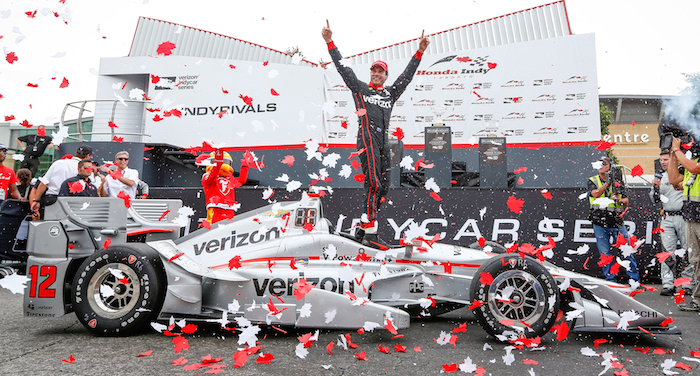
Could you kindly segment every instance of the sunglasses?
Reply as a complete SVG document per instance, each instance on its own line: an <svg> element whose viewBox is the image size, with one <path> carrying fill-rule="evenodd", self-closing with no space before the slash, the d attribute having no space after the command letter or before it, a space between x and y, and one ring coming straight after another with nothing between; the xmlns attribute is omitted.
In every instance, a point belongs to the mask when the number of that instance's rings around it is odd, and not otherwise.
<svg viewBox="0 0 700 376"><path fill-rule="evenodd" d="M128 162L129 158L117 158L117 160L127 160Z"/></svg>

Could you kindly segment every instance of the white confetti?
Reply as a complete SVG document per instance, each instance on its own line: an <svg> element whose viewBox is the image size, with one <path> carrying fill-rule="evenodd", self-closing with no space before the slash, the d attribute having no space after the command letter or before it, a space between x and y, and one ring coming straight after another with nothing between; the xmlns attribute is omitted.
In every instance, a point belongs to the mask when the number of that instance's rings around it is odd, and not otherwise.
<svg viewBox="0 0 700 376"><path fill-rule="evenodd" d="M333 311L329 311L324 314L325 318L325 322L326 324L329 323L334 320L335 317L337 313L337 310L331 310Z"/></svg>

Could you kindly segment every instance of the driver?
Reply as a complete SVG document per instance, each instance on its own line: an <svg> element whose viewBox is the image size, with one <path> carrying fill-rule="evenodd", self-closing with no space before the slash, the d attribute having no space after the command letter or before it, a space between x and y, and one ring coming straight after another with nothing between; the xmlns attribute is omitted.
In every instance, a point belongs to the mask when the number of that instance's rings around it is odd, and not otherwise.
<svg viewBox="0 0 700 376"><path fill-rule="evenodd" d="M207 213L207 221L211 224L224 220L229 220L235 217L234 205L236 204L234 190L238 187L242 186L247 181L249 166L245 160L241 160L241 169L238 179L233 176L234 170L232 166L232 159L230 155L222 150L218 149L214 152L212 152L207 160L209 165L206 169L206 172L202 178L202 185L205 193Z"/></svg>

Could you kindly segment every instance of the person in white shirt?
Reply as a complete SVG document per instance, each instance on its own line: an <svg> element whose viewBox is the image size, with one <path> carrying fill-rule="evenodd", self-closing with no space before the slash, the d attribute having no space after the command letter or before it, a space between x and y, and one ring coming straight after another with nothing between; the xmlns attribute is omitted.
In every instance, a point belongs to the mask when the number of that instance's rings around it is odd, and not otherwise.
<svg viewBox="0 0 700 376"><path fill-rule="evenodd" d="M91 159L92 155L92 148L86 145L82 145L77 148L75 155L70 158L55 160L47 172L43 176L38 178L40 182L38 186L32 190L30 195L31 209L34 217L38 220L39 214L39 209L48 204L55 202L50 200L50 196L57 196L59 192L62 183L67 179L74 176L78 168L78 163L82 160L87 159Z"/></svg>
<svg viewBox="0 0 700 376"><path fill-rule="evenodd" d="M120 192L125 192L132 199L136 199L137 188L137 184L139 180L138 171L127 167L129 158L129 153L126 151L121 151L115 154L115 160L116 170L113 170L104 165L100 167L101 171L108 174L104 179L101 189L101 196L110 197L118 197ZM119 174L114 174L114 172L119 172Z"/></svg>

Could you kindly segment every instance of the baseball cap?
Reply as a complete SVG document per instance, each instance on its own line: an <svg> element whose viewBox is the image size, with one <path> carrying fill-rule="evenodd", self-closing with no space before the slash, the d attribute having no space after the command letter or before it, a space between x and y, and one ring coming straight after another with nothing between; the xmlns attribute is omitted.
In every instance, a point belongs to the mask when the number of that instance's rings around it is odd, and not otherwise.
<svg viewBox="0 0 700 376"><path fill-rule="evenodd" d="M602 157L598 160L600 161L607 165L610 165L611 163L611 158L610 158L606 156Z"/></svg>
<svg viewBox="0 0 700 376"><path fill-rule="evenodd" d="M375 67L379 67L388 72L388 66L386 62L379 60L377 61L376 61L372 64L370 69L372 69Z"/></svg>
<svg viewBox="0 0 700 376"><path fill-rule="evenodd" d="M0 143L0 150L8 150L8 149L4 144Z"/></svg>
<svg viewBox="0 0 700 376"><path fill-rule="evenodd" d="M76 153L80 153L84 155L91 155L93 151L92 148L86 145L81 145L83 146L78 147L76 151Z"/></svg>

